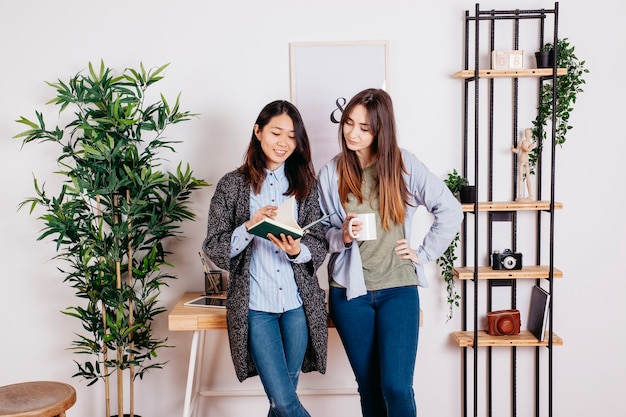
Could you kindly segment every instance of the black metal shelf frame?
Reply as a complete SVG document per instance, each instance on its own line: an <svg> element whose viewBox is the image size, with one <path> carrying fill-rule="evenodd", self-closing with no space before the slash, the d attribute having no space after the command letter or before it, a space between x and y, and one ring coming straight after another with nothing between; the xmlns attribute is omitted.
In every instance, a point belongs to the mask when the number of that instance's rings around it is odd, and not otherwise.
<svg viewBox="0 0 626 417"><path fill-rule="evenodd" d="M463 90L464 106L463 145L463 176L468 178L469 152L473 147L473 172L477 198L473 212L466 213L461 232L461 263L468 266L468 215L473 215L473 259L470 264L474 265L473 290L473 316L472 329L474 333L472 382L473 394L473 416L478 417L479 386L478 373L479 288L478 269L479 226L478 199L481 194L480 171L480 84L486 80L488 89L487 164L487 196L489 201L493 200L494 149L494 98L495 82L493 78L483 79L479 76L480 38L481 24L487 23L489 32L490 52L494 50L497 22L508 21L513 23L513 49L519 49L520 20L539 19L539 44L543 45L545 41L545 20L553 18L552 42L556 50L558 42L558 25L559 3L555 2L553 9L521 10L480 10L480 6L476 3L473 17L468 9L465 13L465 41L464 70L470 70L470 53L473 52L474 76L464 80ZM542 251L542 215L549 216L549 274L548 283L551 300L548 329L549 330L547 367L548 371L548 416L553 416L553 308L554 302L553 281L554 275L555 157L556 113L552 113L552 131L550 136L551 158L549 167L550 207L549 211L538 211L536 221L536 258L539 265ZM508 221L511 225L511 249L515 250L517 239L517 211L500 213L487 213L487 252L492 253L493 222ZM469 416L469 353L467 347L462 347L463 397L463 416ZM511 347L511 416L517 416L517 347ZM493 287L504 285L511 287L511 308L516 308L517 292L516 280L488 280L487 308L491 309ZM511 78L513 100L511 129L514 145L517 145L519 87L517 78ZM488 416L492 416L492 347L487 347L486 411ZM535 416L541 416L540 401L540 349L535 347ZM468 330L468 280L463 280L461 292L463 301L462 318L462 330ZM555 58L551 77L538 78L538 99L545 80L551 80L553 89L553 109L556 109L556 94L557 64ZM542 200L542 178L546 169L540 153L536 168L537 184L537 199ZM512 201L516 198L517 163L512 163ZM473 144L470 140L470 130L473 126ZM473 103L473 115L470 121L470 107ZM470 103L472 85L474 101ZM473 28L473 50L470 44Z"/></svg>

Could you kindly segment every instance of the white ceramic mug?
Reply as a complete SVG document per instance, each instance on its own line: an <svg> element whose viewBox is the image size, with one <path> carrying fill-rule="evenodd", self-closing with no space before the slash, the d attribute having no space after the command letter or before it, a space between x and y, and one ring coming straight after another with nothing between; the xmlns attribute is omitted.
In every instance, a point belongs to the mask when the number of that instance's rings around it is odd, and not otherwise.
<svg viewBox="0 0 626 417"><path fill-rule="evenodd" d="M376 220L375 213L362 213L357 216L350 219L348 226L348 232L351 237L359 241L371 240L375 240L377 238L376 227ZM362 224L362 229L358 234L354 234L352 231L353 222L359 220Z"/></svg>

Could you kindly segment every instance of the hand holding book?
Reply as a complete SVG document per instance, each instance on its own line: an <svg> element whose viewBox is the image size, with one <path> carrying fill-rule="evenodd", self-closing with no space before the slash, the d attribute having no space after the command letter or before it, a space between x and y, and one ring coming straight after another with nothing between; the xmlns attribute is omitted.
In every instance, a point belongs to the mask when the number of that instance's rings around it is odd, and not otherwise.
<svg viewBox="0 0 626 417"><path fill-rule="evenodd" d="M286 236L290 236L294 239L298 239L305 235L307 230L336 213L327 215L303 227L299 226L295 217L295 198L291 197L279 206L272 213L272 206L266 206L260 210L265 210L266 217L248 227L248 232L257 236L268 239L267 235L270 233L279 239L282 233Z"/></svg>

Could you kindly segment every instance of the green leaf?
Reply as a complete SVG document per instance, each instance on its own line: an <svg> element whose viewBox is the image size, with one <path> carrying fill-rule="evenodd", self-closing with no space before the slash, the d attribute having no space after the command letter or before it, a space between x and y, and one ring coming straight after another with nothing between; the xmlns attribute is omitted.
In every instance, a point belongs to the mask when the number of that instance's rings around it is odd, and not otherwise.
<svg viewBox="0 0 626 417"><path fill-rule="evenodd" d="M567 74L558 77L554 87L550 81L542 85L536 117L532 124L532 130L535 147L529 154L529 162L531 174L535 174L535 167L539 160L543 148L542 143L547 137L547 122L552 119L553 107L557 128L554 140L557 145L565 144L567 132L573 127L568 124L578 94L584 91L579 87L586 83L581 74L589 73L588 69L584 68L586 61L578 59L574 52L575 48L570 44L568 38L557 40L557 67L567 69ZM555 46L551 43L547 43L542 50L553 51ZM552 106L556 100L556 106Z"/></svg>

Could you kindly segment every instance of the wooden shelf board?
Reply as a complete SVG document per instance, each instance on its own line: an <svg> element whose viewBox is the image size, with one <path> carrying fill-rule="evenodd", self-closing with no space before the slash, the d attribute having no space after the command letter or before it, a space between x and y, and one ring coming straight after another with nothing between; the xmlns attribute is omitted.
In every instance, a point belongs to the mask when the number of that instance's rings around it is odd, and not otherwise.
<svg viewBox="0 0 626 417"><path fill-rule="evenodd" d="M490 266L478 266L478 279L534 279L549 278L549 266L535 265L524 266L519 270L495 270ZM454 276L462 280L470 280L474 278L474 268L466 266L467 267L454 267L453 272ZM563 278L563 272L554 267L554 278Z"/></svg>
<svg viewBox="0 0 626 417"><path fill-rule="evenodd" d="M521 331L518 335L504 336L495 336L489 335L484 330L478 331L478 346L502 346L506 347L515 346L548 346L548 335L547 332L544 341L540 342L536 337L526 330ZM458 331L452 333L452 336L457 343L459 347L473 347L474 343L474 331ZM553 332L553 346L563 346L563 340Z"/></svg>
<svg viewBox="0 0 626 417"><path fill-rule="evenodd" d="M508 201L494 202L490 201L486 202L478 202L478 212L509 211L522 211L526 210L530 211L533 210L537 211L542 210L550 210L550 201L541 200L541 201L520 202L516 201ZM465 212L474 212L474 203L462 203L462 210ZM563 204L559 202L555 202L554 205L555 210L559 210L563 209Z"/></svg>
<svg viewBox="0 0 626 417"><path fill-rule="evenodd" d="M534 68L536 69L502 70L479 70L479 78L501 78L506 77L511 78L534 77L545 77L552 76L553 68ZM453 78L460 79L466 79L474 77L476 71L472 70L463 70L455 73ZM559 76L567 74L567 68L557 68L557 76Z"/></svg>

